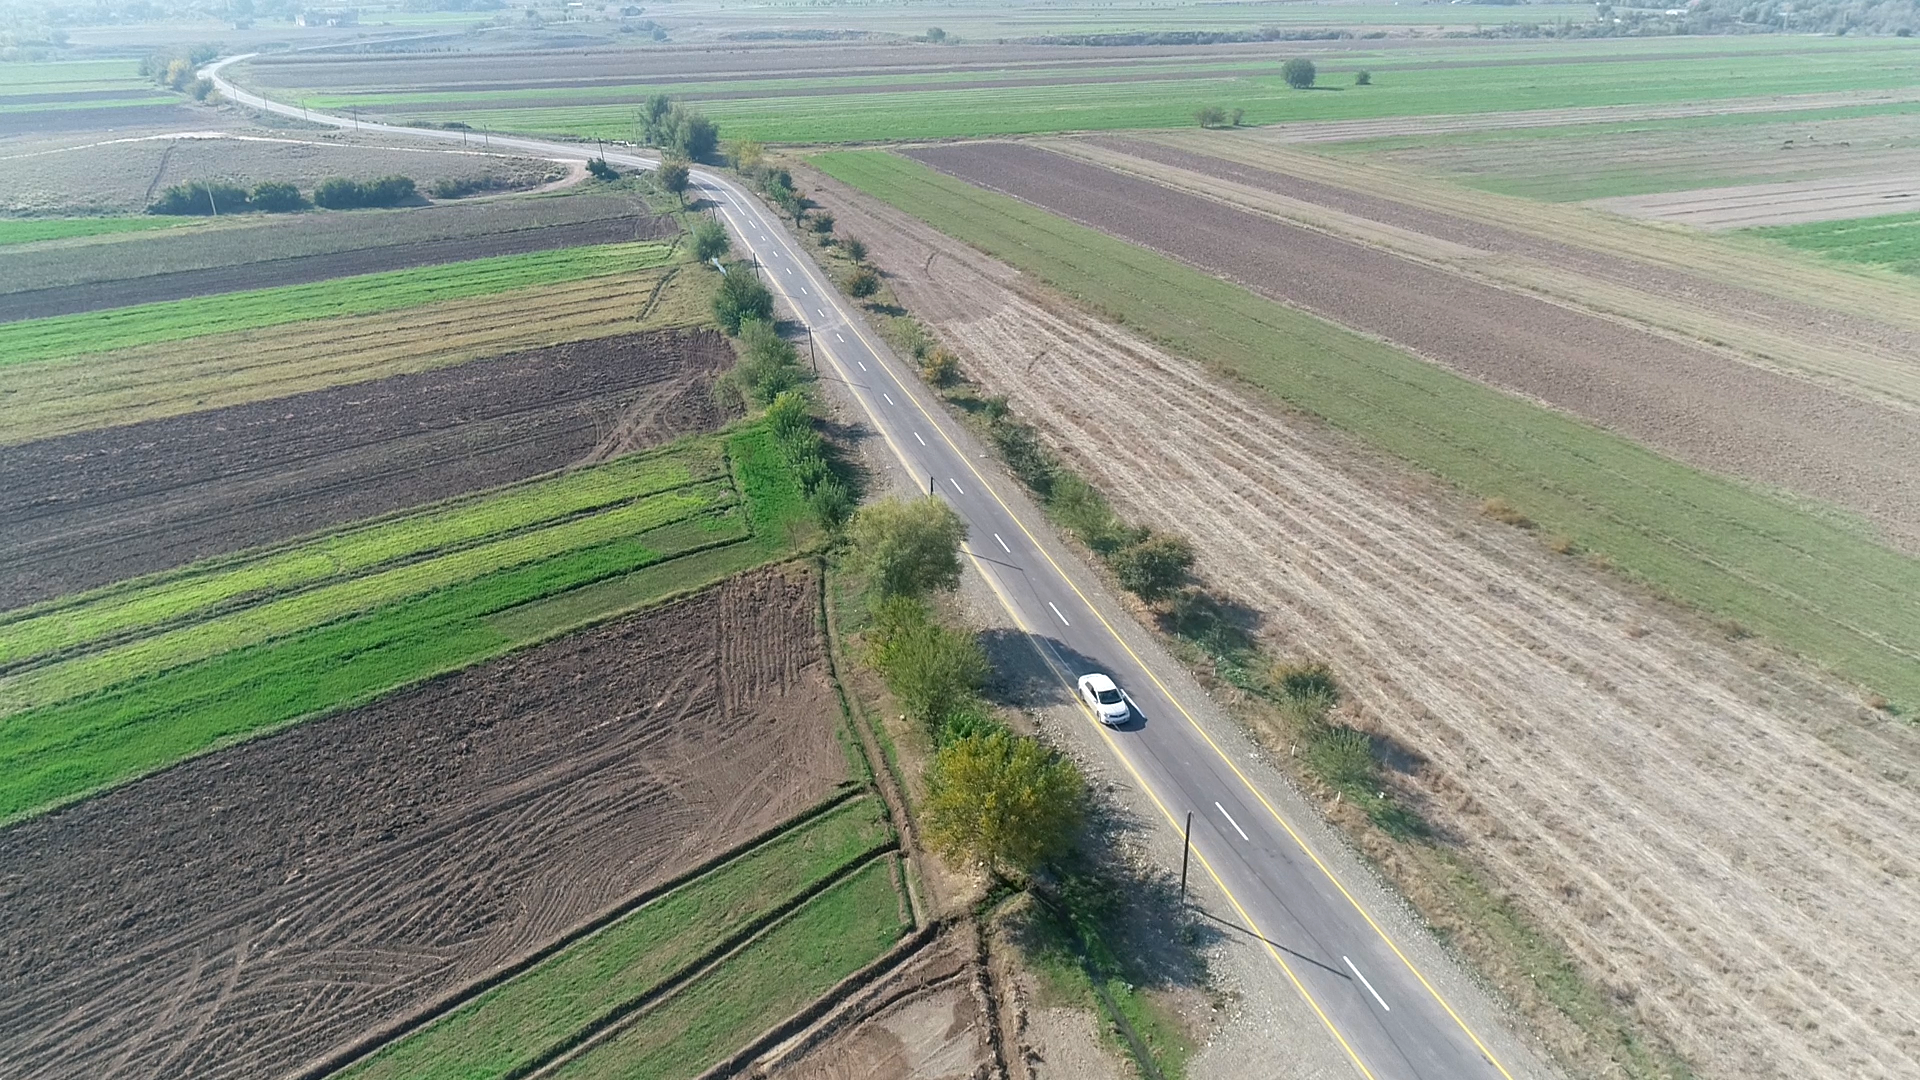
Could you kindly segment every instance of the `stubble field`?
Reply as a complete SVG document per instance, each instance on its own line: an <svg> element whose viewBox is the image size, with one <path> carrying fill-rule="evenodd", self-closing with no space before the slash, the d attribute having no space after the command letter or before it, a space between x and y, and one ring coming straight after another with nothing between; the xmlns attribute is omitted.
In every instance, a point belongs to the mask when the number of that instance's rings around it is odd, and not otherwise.
<svg viewBox="0 0 1920 1080"><path fill-rule="evenodd" d="M1437 829L1568 950L1613 1001L1677 1047L1704 1077L1900 1077L1920 1058L1908 1017L1920 1004L1904 991L1920 909L1908 836L1920 750L1905 723L1862 709L1843 686L1763 648L1729 642L1701 621L1544 549L1524 533L1483 520L1462 496L1133 334L1083 314L1020 273L935 231L912 216L822 178L816 192L847 231L868 239L898 298L957 349L968 372L1011 399L1132 518L1191 537L1208 580L1259 612L1268 641L1283 654L1330 661L1353 698L1350 719L1411 752L1393 780ZM1459 945L1524 1006L1547 1042L1579 1059L1603 1063L1612 1050L1542 1003L1551 974L1511 963L1470 910L1454 910L1417 851L1386 845L1372 851Z"/></svg>

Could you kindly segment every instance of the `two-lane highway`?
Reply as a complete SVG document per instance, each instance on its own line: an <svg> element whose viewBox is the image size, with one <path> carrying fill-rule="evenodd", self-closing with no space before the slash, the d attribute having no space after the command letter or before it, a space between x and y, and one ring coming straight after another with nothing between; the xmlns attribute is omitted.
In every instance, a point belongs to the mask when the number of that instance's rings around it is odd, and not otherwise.
<svg viewBox="0 0 1920 1080"><path fill-rule="evenodd" d="M691 184L713 205L796 319L810 328L818 354L844 384L910 476L951 503L970 527L969 553L982 576L1072 694L1076 676L1095 669L1110 673L1134 700L1137 716L1119 729L1101 728L1083 708L1114 757L1177 832L1192 811L1194 858L1226 903L1220 914L1256 940L1272 961L1274 977L1298 993L1356 1074L1373 1080L1501 1080L1550 1075L1503 1032L1486 1032L1503 1050L1497 1055L1320 854L1234 759L1217 715L1199 715L1172 691L1172 665L1137 628L1108 619L1122 609L1037 521L1030 526L1003 496L1011 484L987 464L977 443L940 408L914 374L880 344L777 217L725 176L696 169ZM227 82L219 71L239 56L206 69L221 93L241 104L344 127L357 123L262 99ZM491 146L578 161L586 149L539 140L493 135ZM360 132L459 141L460 132L390 127L361 121ZM653 157L614 152L606 158L618 166L653 167Z"/></svg>

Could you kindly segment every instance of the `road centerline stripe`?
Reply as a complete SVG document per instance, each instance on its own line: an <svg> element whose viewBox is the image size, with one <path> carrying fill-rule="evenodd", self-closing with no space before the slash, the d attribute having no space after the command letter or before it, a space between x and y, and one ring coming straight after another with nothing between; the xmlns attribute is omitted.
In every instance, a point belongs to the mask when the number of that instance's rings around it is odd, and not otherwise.
<svg viewBox="0 0 1920 1080"><path fill-rule="evenodd" d="M1214 805L1226 819L1229 823L1242 838L1245 841L1250 843L1251 839L1237 823L1229 812L1216 800Z"/></svg>
<svg viewBox="0 0 1920 1080"><path fill-rule="evenodd" d="M918 431L914 431L913 434L917 441L924 447L928 445Z"/></svg>
<svg viewBox="0 0 1920 1080"><path fill-rule="evenodd" d="M1391 1011L1390 1007L1372 985L1347 956L1343 955L1342 959L1355 976L1381 1006L1384 1011Z"/></svg>

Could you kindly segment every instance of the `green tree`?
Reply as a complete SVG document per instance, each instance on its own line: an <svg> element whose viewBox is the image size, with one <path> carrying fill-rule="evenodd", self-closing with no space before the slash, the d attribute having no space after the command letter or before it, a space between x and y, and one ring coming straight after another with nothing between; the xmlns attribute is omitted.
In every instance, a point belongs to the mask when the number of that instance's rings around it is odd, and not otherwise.
<svg viewBox="0 0 1920 1080"><path fill-rule="evenodd" d="M946 40L948 35L943 29L936 27L931 27L926 34L926 41L937 44L942 43Z"/></svg>
<svg viewBox="0 0 1920 1080"><path fill-rule="evenodd" d="M811 227L814 232L824 236L833 232L835 221L833 214L823 212L815 215L811 223Z"/></svg>
<svg viewBox="0 0 1920 1080"><path fill-rule="evenodd" d="M967 526L948 504L931 495L912 500L886 499L861 508L850 522L848 532L854 565L866 575L870 588L881 596L922 596L934 590L956 587L961 570L959 549L967 534Z"/></svg>
<svg viewBox="0 0 1920 1080"><path fill-rule="evenodd" d="M690 183L690 169L687 161L673 158L665 158L656 171L656 177L662 188L682 198Z"/></svg>
<svg viewBox="0 0 1920 1080"><path fill-rule="evenodd" d="M1233 127L1238 127L1242 125L1245 115L1245 109L1237 107L1230 112L1229 125Z"/></svg>
<svg viewBox="0 0 1920 1080"><path fill-rule="evenodd" d="M695 227L692 234L694 252L697 258L704 262L727 255L730 251L730 240L724 227L714 220L705 220Z"/></svg>
<svg viewBox="0 0 1920 1080"><path fill-rule="evenodd" d="M1312 61L1305 58L1297 57L1288 60L1281 66L1281 75L1285 82L1294 89L1306 89L1313 86L1316 78L1316 68Z"/></svg>
<svg viewBox="0 0 1920 1080"><path fill-rule="evenodd" d="M758 141L742 140L728 140L724 147L725 156L734 168L745 174L757 170L764 162L764 148Z"/></svg>
<svg viewBox="0 0 1920 1080"><path fill-rule="evenodd" d="M306 201L297 187L292 183L276 181L266 181L257 185L251 194L250 203L256 209L269 212L287 212L299 210L306 205Z"/></svg>
<svg viewBox="0 0 1920 1080"><path fill-rule="evenodd" d="M1187 583L1195 557L1191 545L1182 537L1163 534L1151 534L1137 542L1121 549L1108 558L1120 585L1144 599L1150 601L1160 599Z"/></svg>
<svg viewBox="0 0 1920 1080"><path fill-rule="evenodd" d="M736 369L741 386L754 405L769 405L802 381L796 351L791 343L782 338L772 322L766 317L743 318L738 333L742 348L742 356ZM809 419L808 434L812 434Z"/></svg>
<svg viewBox="0 0 1920 1080"><path fill-rule="evenodd" d="M951 718L977 707L978 694L992 668L973 634L943 626L932 619L924 602L909 596L892 596L875 605L874 626L869 635L871 664L880 672L904 713L937 737Z"/></svg>
<svg viewBox="0 0 1920 1080"><path fill-rule="evenodd" d="M846 280L846 289L849 294L857 298L867 298L877 293L880 282L877 273L871 268L862 266L851 273Z"/></svg>
<svg viewBox="0 0 1920 1080"><path fill-rule="evenodd" d="M1071 848L1085 819L1086 784L1076 767L1034 739L997 729L958 738L938 752L929 774L929 788L924 807L925 833L931 845L951 860L971 859L985 864L990 874L1001 878L1008 870L1029 878L1037 868Z"/></svg>
<svg viewBox="0 0 1920 1080"><path fill-rule="evenodd" d="M739 334L743 321L751 319L771 320L773 310L773 298L771 292L749 267L736 263L727 271L713 300L713 311L717 322L731 334Z"/></svg>
<svg viewBox="0 0 1920 1080"><path fill-rule="evenodd" d="M1225 108L1210 105L1202 108L1196 112L1195 117L1199 125L1204 128L1222 127L1227 123L1227 114Z"/></svg>
<svg viewBox="0 0 1920 1080"><path fill-rule="evenodd" d="M869 253L864 241L850 236L843 238L840 242L841 249L852 259L857 262L864 261Z"/></svg>
<svg viewBox="0 0 1920 1080"><path fill-rule="evenodd" d="M1367 86L1371 85L1371 75L1369 70L1361 70L1356 73L1354 81L1356 86Z"/></svg>

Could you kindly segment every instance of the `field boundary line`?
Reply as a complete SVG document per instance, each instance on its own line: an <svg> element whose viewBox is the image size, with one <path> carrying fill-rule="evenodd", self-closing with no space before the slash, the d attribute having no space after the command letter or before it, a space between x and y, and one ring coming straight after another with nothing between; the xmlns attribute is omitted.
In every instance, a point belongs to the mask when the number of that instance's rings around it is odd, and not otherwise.
<svg viewBox="0 0 1920 1080"><path fill-rule="evenodd" d="M624 1032L632 1022L647 1015L656 1004L670 999L686 986L746 952L755 943L821 895L898 850L898 835L851 859L832 874L752 921L641 995L625 1003L580 1030L534 1063L506 1072L498 1080L520 1080L548 1075L580 1058Z"/></svg>
<svg viewBox="0 0 1920 1080"><path fill-rule="evenodd" d="M734 1054L700 1073L694 1080L717 1080L742 1074L749 1066L781 1049L781 1045L799 1036L849 1002L851 996L883 978L923 949L948 927L948 920L942 918L922 925L875 960L841 980L801 1011L768 1029ZM950 980L964 978L965 971L946 977ZM920 989L913 986L901 992L910 993ZM810 1048L810 1044L803 1044L799 1049Z"/></svg>
<svg viewBox="0 0 1920 1080"><path fill-rule="evenodd" d="M601 932L652 903L867 795L861 788L849 787L787 820L667 880L643 890L522 959L496 969L414 1013L293 1074L292 1080L318 1080L343 1070L435 1022L496 987L517 978L569 948ZM872 861L897 841L889 840L857 856L847 865L856 869ZM677 984L683 970L672 974L650 993L655 995L670 982ZM829 885L842 879L849 871L845 866L826 879ZM688 967L700 966L713 954L713 949L689 962ZM809 887L805 899L817 894L818 887Z"/></svg>

